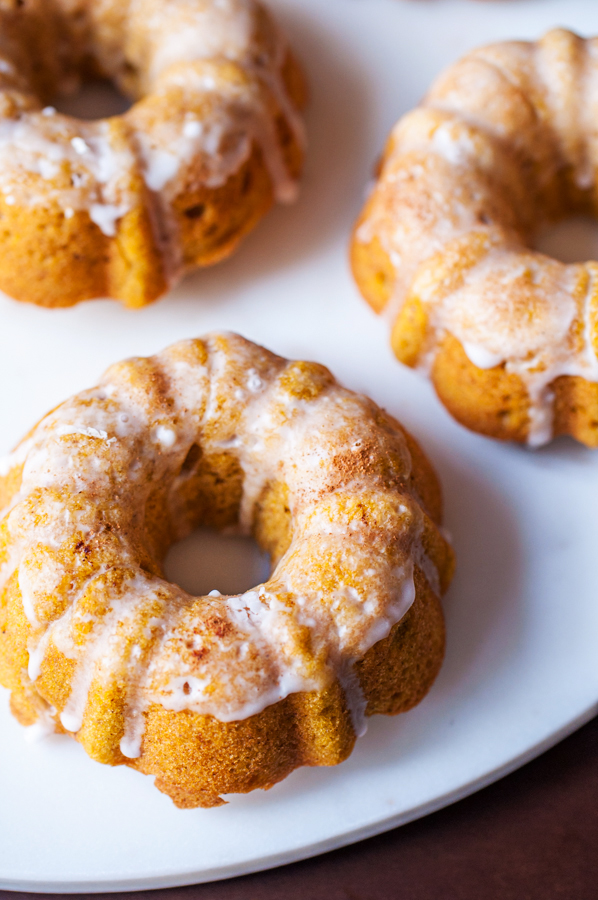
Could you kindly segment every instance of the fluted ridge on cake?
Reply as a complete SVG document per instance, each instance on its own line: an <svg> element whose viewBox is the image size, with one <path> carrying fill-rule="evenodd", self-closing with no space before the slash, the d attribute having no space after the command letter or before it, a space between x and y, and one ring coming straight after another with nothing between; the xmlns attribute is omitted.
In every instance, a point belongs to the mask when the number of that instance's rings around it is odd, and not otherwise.
<svg viewBox="0 0 598 900"><path fill-rule="evenodd" d="M347 757L369 714L404 712L422 699L437 674L444 653L444 624L439 599L452 576L453 554L439 526L442 514L440 489L432 468L411 435L370 400L340 387L327 369L314 363L287 361L233 334L178 343L153 358L128 360L109 369L98 386L67 401L41 421L0 467L0 682L12 691L11 709L24 725L72 733L94 760L113 765L124 764L156 776L156 785L182 807L216 805L223 794L270 787L299 765L334 765ZM169 546L198 525L249 532L273 560L270 580L238 596L193 597L163 578L162 561Z"/></svg>
<svg viewBox="0 0 598 900"><path fill-rule="evenodd" d="M397 122L384 151L376 184L356 224L351 249L353 272L364 297L376 311L389 317L392 348L400 361L428 373L444 406L464 425L493 437L526 442L535 447L560 434L569 434L588 446L598 447L598 262L565 265L532 249L534 237L543 226L575 213L598 214L598 146L594 125L598 104L598 38L585 39L557 28L537 42L507 41L475 50L440 75L419 107Z"/></svg>
<svg viewBox="0 0 598 900"><path fill-rule="evenodd" d="M30 0L25 4L0 4L0 288L12 297L47 307L68 306L93 297L110 296L134 308L153 302L189 270L217 262L229 255L275 201L294 200L303 159L303 128L300 113L306 99L303 78L285 37L264 7L253 0L106 0L96 4L85 0ZM135 103L123 116L85 122L57 112L48 104L57 93L73 90L80 79L109 78Z"/></svg>

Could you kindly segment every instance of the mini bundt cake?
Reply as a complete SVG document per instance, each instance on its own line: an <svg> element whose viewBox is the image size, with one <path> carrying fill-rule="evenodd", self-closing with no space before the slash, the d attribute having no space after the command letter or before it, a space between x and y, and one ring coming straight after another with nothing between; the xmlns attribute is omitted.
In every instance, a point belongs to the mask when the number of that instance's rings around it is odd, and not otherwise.
<svg viewBox="0 0 598 900"><path fill-rule="evenodd" d="M439 528L442 501L435 474L416 443L393 418L366 398L341 388L322 365L284 360L234 334L180 342L155 357L128 360L109 369L98 386L65 402L41 421L2 464L0 484L0 682L12 691L11 708L21 723L73 734L94 760L156 775L156 785L182 807L218 805L222 794L270 787L300 765L333 765L348 757L368 715L401 713L420 701L432 684L443 658L444 628L439 598L451 577L454 557ZM268 581L240 595L194 597L163 578L161 563L168 547L201 523L217 529L240 528L270 554L274 569Z"/></svg>
<svg viewBox="0 0 598 900"><path fill-rule="evenodd" d="M553 30L537 43L506 42L475 50L440 76L420 106L400 120L392 132L381 163L378 180L356 226L352 246L352 269L363 295L377 312L385 312L392 326L392 348L400 361L428 372L445 407L465 426L493 437L540 445L560 434L569 434L590 447L598 447L598 263L564 264L529 248L539 228L574 213L598 214L598 137L594 123L598 114L598 39L585 40L565 30Z"/></svg>
<svg viewBox="0 0 598 900"><path fill-rule="evenodd" d="M68 306L93 297L110 296L136 308L159 298L186 270L215 263L228 255L275 201L289 202L295 197L303 156L303 129L299 111L304 102L303 78L283 36L265 8L251 0L0 0L0 289L16 299L50 307ZM124 115L93 121L82 121L59 113L47 103L81 79L108 78L136 102Z"/></svg>

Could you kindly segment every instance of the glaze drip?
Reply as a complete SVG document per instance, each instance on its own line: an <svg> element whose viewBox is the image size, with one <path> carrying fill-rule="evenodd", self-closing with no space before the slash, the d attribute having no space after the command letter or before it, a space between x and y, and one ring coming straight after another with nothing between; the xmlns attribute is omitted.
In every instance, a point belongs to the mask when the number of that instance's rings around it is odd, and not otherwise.
<svg viewBox="0 0 598 900"><path fill-rule="evenodd" d="M0 41L0 196L8 206L59 209L66 220L84 212L107 238L118 237L126 216L146 208L163 264L164 276L170 285L197 262L187 259L178 206L190 191L223 188L258 151L267 170L274 200L291 203L297 195L297 167L290 164L280 133L287 128L300 155L304 145L303 122L286 86L284 68L290 54L286 38L255 0L124 0L74 4L68 0L30 0L19 14L0 8L0 27L5 35ZM90 65L94 76L108 77L137 102L121 117L82 122L45 105L44 91L71 92ZM31 58L38 58L39 70L31 65Z"/></svg>
<svg viewBox="0 0 598 900"><path fill-rule="evenodd" d="M552 438L556 381L563 376L576 376L595 385L598 381L596 321L598 263L567 265L530 249L534 235L544 224L580 210L596 215L596 165L598 154L593 118L598 107L598 38L585 40L558 28L536 43L508 42L477 49L438 77L421 106L404 116L393 129L379 180L364 211L355 235L356 246L378 241L393 268L388 296L380 304L394 329L393 345L397 347L416 318L422 334L418 347L405 353L405 361L430 375L448 336L456 338L470 361L480 369L500 368L519 377L529 397L527 442L537 447Z"/></svg>
<svg viewBox="0 0 598 900"><path fill-rule="evenodd" d="M234 335L213 335L201 341L183 341L151 359L133 359L110 368L97 387L77 395L42 420L22 446L1 465L6 479L21 471L20 482L0 526L6 536L0 591L20 591L20 606L28 621L28 689L56 709L62 727L93 744L94 722L118 708L120 717L114 727L122 755L133 760L142 752L145 712L155 705L174 711L188 710L226 722L244 720L294 693L322 690L337 679L344 690L356 733L364 731L365 702L354 666L409 611L415 597L414 562L438 592L438 574L422 543L424 514L409 484L411 460L402 429L368 400L339 386L322 366L285 361ZM170 544L198 525L197 506L213 472L227 472L232 492L237 477L240 487L233 524L244 533L254 532L275 557L270 580L238 596L193 596L161 577L159 563ZM48 661L51 657L67 669L68 690L58 697ZM268 521L286 509L290 530L286 540L269 531ZM212 495L207 504L218 507L220 495Z"/></svg>

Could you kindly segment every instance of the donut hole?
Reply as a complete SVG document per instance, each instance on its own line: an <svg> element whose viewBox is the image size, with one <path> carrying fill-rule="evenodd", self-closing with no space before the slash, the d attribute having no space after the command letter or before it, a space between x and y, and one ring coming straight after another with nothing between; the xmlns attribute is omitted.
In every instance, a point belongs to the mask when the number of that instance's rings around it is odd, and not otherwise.
<svg viewBox="0 0 598 900"><path fill-rule="evenodd" d="M185 455L177 477L177 493L180 515L187 524L188 534L172 544L167 512L168 504L160 487L148 500L146 506L146 538L154 559L163 559L162 570L165 577L194 596L205 596L215 589L224 594L238 594L267 581L273 568L291 543L292 533L287 486L275 481L266 483L254 507L251 537L238 534L244 475L242 468L233 454L226 452L207 455L199 444L193 443Z"/></svg>
<svg viewBox="0 0 598 900"><path fill-rule="evenodd" d="M261 550L253 537L225 534L203 527L195 530L185 538L175 543L168 552L164 562L164 571L168 580L175 583L194 596L205 596L215 589L224 594L238 594L268 580L270 573L270 560L268 554Z"/></svg>
<svg viewBox="0 0 598 900"><path fill-rule="evenodd" d="M541 230L536 236L533 242L533 248L538 251L567 264L582 263L588 260L598 260L598 220L588 215L578 215L568 217Z"/></svg>
<svg viewBox="0 0 598 900"><path fill-rule="evenodd" d="M121 115L127 111L132 105L132 100L123 94L113 82L107 79L94 79L87 81L82 81L76 90L71 93L62 93L52 99L51 104L59 113L86 120L95 120Z"/></svg>
<svg viewBox="0 0 598 900"><path fill-rule="evenodd" d="M46 0L42 3L12 0L12 3L0 3L0 28L3 38L1 53L3 76L9 87L13 86L15 70L19 73L18 88L24 86L46 106L51 105L63 113L86 119L102 118L122 114L132 103L115 85L119 85L137 96L141 96L139 60L129 57L126 8L109 13L98 4L73 4L67 0ZM148 32L144 33L137 51L144 60L151 43Z"/></svg>

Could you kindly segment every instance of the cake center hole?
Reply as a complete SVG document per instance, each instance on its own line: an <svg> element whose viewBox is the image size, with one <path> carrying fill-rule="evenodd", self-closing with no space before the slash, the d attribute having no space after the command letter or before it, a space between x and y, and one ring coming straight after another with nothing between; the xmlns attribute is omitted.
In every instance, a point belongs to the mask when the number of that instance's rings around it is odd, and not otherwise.
<svg viewBox="0 0 598 900"><path fill-rule="evenodd" d="M270 563L268 555L262 552L255 541L249 537L226 535L203 528L199 528L170 548L164 563L165 574L168 580L177 584L193 596L205 596L215 589L224 594L239 594L268 580L270 573Z"/></svg>
<svg viewBox="0 0 598 900"><path fill-rule="evenodd" d="M583 262L590 260L598 261L598 221L588 216L576 216L564 220L541 231L534 241L534 249L567 264Z"/></svg>
<svg viewBox="0 0 598 900"><path fill-rule="evenodd" d="M110 80L95 80L83 82L76 92L57 96L52 100L52 104L58 112L84 120L95 120L123 114L131 107L132 103L131 99L122 94Z"/></svg>

